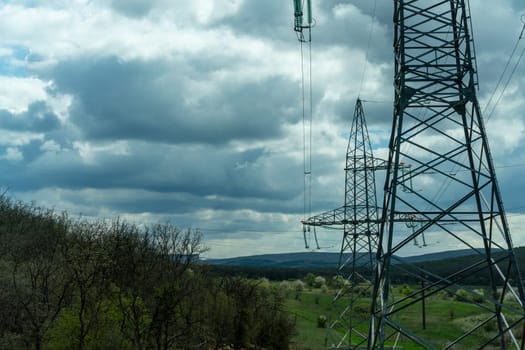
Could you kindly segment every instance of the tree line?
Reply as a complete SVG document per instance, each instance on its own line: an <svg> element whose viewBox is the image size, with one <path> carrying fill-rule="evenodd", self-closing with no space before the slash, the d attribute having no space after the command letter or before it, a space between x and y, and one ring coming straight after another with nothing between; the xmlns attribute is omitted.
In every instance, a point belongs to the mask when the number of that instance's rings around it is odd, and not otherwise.
<svg viewBox="0 0 525 350"><path fill-rule="evenodd" d="M70 218L66 213L60 213L1 197L0 202L0 336L0 349L139 349L219 349L227 347L238 349L287 349L294 333L294 324L284 310L284 296L279 289L260 285L255 281L235 276L211 275L206 267L196 263L195 258L206 250L200 232L193 230L182 230L170 224L138 225L119 220L107 221Z"/></svg>

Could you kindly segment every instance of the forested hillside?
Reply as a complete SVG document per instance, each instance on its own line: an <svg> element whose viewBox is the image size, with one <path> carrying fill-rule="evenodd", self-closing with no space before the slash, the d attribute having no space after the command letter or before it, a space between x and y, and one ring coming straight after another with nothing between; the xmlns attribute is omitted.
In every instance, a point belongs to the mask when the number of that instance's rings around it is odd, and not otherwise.
<svg viewBox="0 0 525 350"><path fill-rule="evenodd" d="M277 289L261 286L255 282L233 276L229 277L210 276L205 267L196 264L194 257L205 250L199 232L179 229L168 224L141 227L117 220L110 222L73 219L66 215L1 198L0 203L0 333L0 349L193 349L197 348L217 349L227 344L237 349L252 347L275 349L287 349L295 327L283 310L283 297Z"/></svg>

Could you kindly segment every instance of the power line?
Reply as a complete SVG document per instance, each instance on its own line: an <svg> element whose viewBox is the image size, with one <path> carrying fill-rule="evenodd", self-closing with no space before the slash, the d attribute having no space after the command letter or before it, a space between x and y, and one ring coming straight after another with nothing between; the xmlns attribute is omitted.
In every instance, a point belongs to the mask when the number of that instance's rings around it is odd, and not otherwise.
<svg viewBox="0 0 525 350"><path fill-rule="evenodd" d="M376 14L377 6L377 0L374 0L373 7L373 8L369 30L368 40L367 44L367 48L365 56L365 60L359 88L358 96L360 96L361 95L362 87L364 83L365 78L368 64L368 60L370 49L373 31L374 31L374 22Z"/></svg>
<svg viewBox="0 0 525 350"><path fill-rule="evenodd" d="M492 93L483 110L482 116L486 114L485 113L488 109L505 75L521 41L525 28L525 23L522 15L522 22L524 22L522 29L518 38L506 63L504 68ZM501 100L523 56L525 51L525 48L524 48L514 66L512 71L507 80L501 92L490 113L486 116L486 120L489 120L494 112L494 111Z"/></svg>

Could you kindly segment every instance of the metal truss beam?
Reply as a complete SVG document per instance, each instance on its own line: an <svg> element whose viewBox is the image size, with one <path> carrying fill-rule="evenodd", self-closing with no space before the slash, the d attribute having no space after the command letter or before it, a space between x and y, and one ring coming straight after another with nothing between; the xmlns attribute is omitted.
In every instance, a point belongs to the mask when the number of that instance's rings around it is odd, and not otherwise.
<svg viewBox="0 0 525 350"><path fill-rule="evenodd" d="M303 225L314 226L336 226L342 229L343 234L338 267L338 273L343 285L333 300L333 308L338 310L335 318L330 322L326 345L330 347L355 349L366 345L369 331L369 314L355 310L367 308L361 305L365 297L370 297L373 283L370 278L375 268L375 253L377 249L377 240L379 229L379 221L378 214L381 210L377 207L375 174L375 170L384 170L386 166L386 161L377 159L373 156L361 100L357 99L355 107L346 155L345 178L345 201L342 207L314 216L303 221Z"/></svg>
<svg viewBox="0 0 525 350"><path fill-rule="evenodd" d="M395 96L392 127L376 260L368 343L368 349L402 348L441 349L523 349L525 338L524 291L513 248L512 242L476 93L478 81L474 47L471 35L470 12L465 0L394 0ZM463 249L469 253L469 263L459 269L438 274L430 265L406 263L404 257L415 255L412 242L426 236L427 252L443 252ZM432 331L445 326L425 317L426 300L437 295L459 296L469 302L469 307L455 309L444 339L435 336ZM409 230L399 219L400 215L420 218L421 226ZM395 289L397 283L408 283L411 289L409 295L401 295ZM402 171L400 162L412 163L411 172ZM484 286L469 287L477 280L487 281ZM421 316L421 322L413 322Z"/></svg>

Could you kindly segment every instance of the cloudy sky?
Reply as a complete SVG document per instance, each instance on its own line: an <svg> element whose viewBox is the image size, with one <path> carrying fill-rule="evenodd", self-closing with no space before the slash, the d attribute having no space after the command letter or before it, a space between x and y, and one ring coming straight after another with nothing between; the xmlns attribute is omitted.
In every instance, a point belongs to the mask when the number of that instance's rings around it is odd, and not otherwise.
<svg viewBox="0 0 525 350"><path fill-rule="evenodd" d="M209 258L305 250L300 222L303 217L303 138L300 46L293 31L292 0L0 0L0 185L14 198L88 217L110 218L119 217L143 223L168 221L180 227L199 228L205 236ZM392 1L379 0L374 11L374 0L314 0L315 26L312 45L312 94L313 98L312 159L312 213L340 207L344 194L344 155L356 97L371 101L363 104L377 156L384 156L391 125L392 105ZM525 220L524 144L525 120L525 63L516 65L525 43L522 39L508 68L517 67L503 95L497 92L485 114L490 141L516 245L525 245L525 237L519 230ZM483 109L487 104L522 29L521 15L525 12L525 3L517 0L471 0L480 81L479 98ZM324 250L339 250L340 232L319 232L319 241Z"/></svg>

